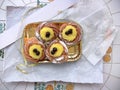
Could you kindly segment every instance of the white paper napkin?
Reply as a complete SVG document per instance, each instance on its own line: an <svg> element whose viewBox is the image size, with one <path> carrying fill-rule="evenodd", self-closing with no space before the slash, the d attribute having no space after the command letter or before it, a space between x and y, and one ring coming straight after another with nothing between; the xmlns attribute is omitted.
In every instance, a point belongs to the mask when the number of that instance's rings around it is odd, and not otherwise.
<svg viewBox="0 0 120 90"><path fill-rule="evenodd" d="M21 81L32 82L46 82L55 80L56 81L72 82L77 83L102 83L103 81L103 71L102 73L103 68L103 64L101 59L103 54L106 50L101 50L103 48L107 49L114 37L117 31L113 28L113 27L109 13L108 14L105 8L103 8L104 5L101 6L101 3L96 0L93 2L92 1L84 5L83 1L79 2L77 5L66 10L60 14L53 18L53 16L49 17L51 20L58 19L70 19L75 21L79 23L83 28L83 38L82 42L83 42L82 46L83 50L83 54L81 58L77 62L60 64L41 64L35 67L29 68L24 68L29 72L28 74L24 74L16 70L16 65L20 63L23 63L23 58L17 47L17 46L15 43L11 45L5 49L5 57L4 73L4 77L3 77L6 82L17 82ZM94 59L95 56L90 57L90 55L94 55L97 49L101 51L102 54L99 59L98 57ZM50 7L54 8L55 7L50 5ZM25 24L27 22L28 22L26 18ZM14 54L10 53L12 52L16 52ZM48 10L49 6L45 9ZM112 32L111 33L106 32L108 31ZM44 11L44 7L42 10ZM37 20L38 19L34 20L37 21ZM99 54L99 53L100 52L96 53ZM55 9L50 9L53 10ZM109 21L110 19L110 23Z"/></svg>

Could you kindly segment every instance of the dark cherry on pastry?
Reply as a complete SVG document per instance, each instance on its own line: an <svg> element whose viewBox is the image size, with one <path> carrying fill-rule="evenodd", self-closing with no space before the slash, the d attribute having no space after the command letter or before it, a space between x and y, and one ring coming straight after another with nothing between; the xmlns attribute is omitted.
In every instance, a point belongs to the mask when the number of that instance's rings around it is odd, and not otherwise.
<svg viewBox="0 0 120 90"><path fill-rule="evenodd" d="M68 49L66 45L63 41L58 40L54 40L54 42L53 40L47 48L46 53L46 54L49 60L54 63L62 63L67 61L68 57Z"/></svg>
<svg viewBox="0 0 120 90"><path fill-rule="evenodd" d="M42 40L44 42L48 42L54 40L58 35L58 28L54 23L50 22L43 22L45 23L41 23L38 27L36 31L36 35L38 39Z"/></svg>
<svg viewBox="0 0 120 90"><path fill-rule="evenodd" d="M45 48L42 42L39 41L35 38L34 37L27 39L27 40L24 44L24 55L27 60L32 62L36 63L42 60L44 60L45 56Z"/></svg>
<svg viewBox="0 0 120 90"><path fill-rule="evenodd" d="M60 28L60 32L59 36L61 39L62 40L68 45L73 45L77 43L81 40L82 30L81 26L77 24L74 22L66 22L62 24Z"/></svg>

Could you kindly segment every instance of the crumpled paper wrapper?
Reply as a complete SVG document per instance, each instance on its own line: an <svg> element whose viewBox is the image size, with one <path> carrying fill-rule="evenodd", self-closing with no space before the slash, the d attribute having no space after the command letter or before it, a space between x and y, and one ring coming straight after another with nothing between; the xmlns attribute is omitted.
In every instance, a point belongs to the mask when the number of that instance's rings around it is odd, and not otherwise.
<svg viewBox="0 0 120 90"><path fill-rule="evenodd" d="M102 60L101 60L95 64L93 62L91 63L88 58L90 54L94 52L99 45L101 45L102 42L109 38L109 36L112 37L112 41L116 32L117 31L113 28L112 21L112 20L106 8L101 6L98 1L94 2L91 0L91 3L89 0L89 3L85 4L80 2L76 5L61 13L57 16L49 20L60 19L70 19L75 21L79 23L83 28L83 37L82 42L83 42L82 46L83 50L82 49L83 53L81 57L78 61L70 63L58 64L42 64L32 67L24 67L23 69L29 72L27 73L29 74L24 74L19 71L16 69L16 65L23 63L23 58L20 52L17 47L17 44L15 43L11 45L7 48L5 49L4 72L4 77L3 77L6 82L18 82L22 81L29 82L41 82L56 81L60 81L78 83L103 83L103 64ZM107 50L108 47L107 47L103 48ZM12 21L8 21L9 24ZM13 11L11 12L14 12L14 8ZM109 30L109 34L108 32ZM104 47L104 43L103 46Z"/></svg>

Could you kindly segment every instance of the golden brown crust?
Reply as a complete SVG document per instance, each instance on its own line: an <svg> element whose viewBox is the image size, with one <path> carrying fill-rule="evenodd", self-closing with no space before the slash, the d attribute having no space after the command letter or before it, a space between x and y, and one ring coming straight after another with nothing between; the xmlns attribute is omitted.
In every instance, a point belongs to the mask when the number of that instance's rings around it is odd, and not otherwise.
<svg viewBox="0 0 120 90"><path fill-rule="evenodd" d="M53 86L51 85L47 85L46 90L54 90Z"/></svg>
<svg viewBox="0 0 120 90"><path fill-rule="evenodd" d="M39 36L36 37L39 38L41 41L46 42L46 41L41 38L39 34L40 30L44 27L48 27L53 29L54 33L55 36L50 40L51 42L52 41L57 38L59 31L59 29L57 25L52 22L47 23L49 22L44 22L42 23L37 27L36 32ZM48 42L49 42L50 41L48 41Z"/></svg>
<svg viewBox="0 0 120 90"><path fill-rule="evenodd" d="M60 32L59 36L66 44L71 45L75 44L81 40L82 36L82 28L77 24L73 22L66 22L62 24L59 30L60 30ZM64 39L63 40L62 34L61 34L63 30L67 25L71 25L75 27L77 31L77 37L72 41L68 41Z"/></svg>
<svg viewBox="0 0 120 90"><path fill-rule="evenodd" d="M47 48L46 51L46 55L52 63L54 59L56 62L62 63L67 61L68 57L68 50L67 46L62 44L62 43L64 42L57 40L55 40L52 42L51 43ZM52 44L57 44L55 43L60 43L63 47L64 49L64 50L61 56L57 57L53 57L50 53L50 48ZM59 58L62 57L64 58L58 61L55 59ZM61 42L62 42L61 44L60 42Z"/></svg>
<svg viewBox="0 0 120 90"><path fill-rule="evenodd" d="M40 59L33 59L29 54L29 47L34 44L39 45L41 45L42 48L45 49L44 45L34 37L31 38L29 38L24 44L24 46L23 50L24 48L23 52L24 50L24 55L28 61L30 61L36 63L42 60L44 60L45 56L44 50L42 56Z"/></svg>

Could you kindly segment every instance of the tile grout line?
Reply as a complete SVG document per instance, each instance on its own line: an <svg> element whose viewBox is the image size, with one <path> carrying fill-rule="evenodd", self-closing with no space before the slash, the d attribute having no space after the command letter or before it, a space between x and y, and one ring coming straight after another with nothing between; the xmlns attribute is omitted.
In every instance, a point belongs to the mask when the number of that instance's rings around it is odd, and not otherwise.
<svg viewBox="0 0 120 90"><path fill-rule="evenodd" d="M108 5L110 3L105 2L105 0L103 0L106 6L109 11L109 12L112 17L112 14ZM111 2L113 0L109 1Z"/></svg>
<svg viewBox="0 0 120 90"><path fill-rule="evenodd" d="M3 5L4 1L5 0L3 0L1 4L0 5L0 9L2 5Z"/></svg>
<svg viewBox="0 0 120 90"><path fill-rule="evenodd" d="M106 3L108 4L113 1L111 0Z"/></svg>
<svg viewBox="0 0 120 90"><path fill-rule="evenodd" d="M113 61L112 59L111 61L111 65L110 72L108 73L103 73L108 75L108 77L104 85L104 86L108 87L106 85L106 83L110 77L111 76L115 78L119 79L119 77L112 75L111 72L113 65L112 67ZM113 53L111 53L111 57L113 58ZM113 46L112 47L113 49Z"/></svg>
<svg viewBox="0 0 120 90"><path fill-rule="evenodd" d="M120 11L117 11L112 13L114 15L115 14L119 14L120 12Z"/></svg>
<svg viewBox="0 0 120 90"><path fill-rule="evenodd" d="M25 90L27 90L27 82L26 85Z"/></svg>
<svg viewBox="0 0 120 90"><path fill-rule="evenodd" d="M112 45L119 46L120 46L120 44L114 44Z"/></svg>
<svg viewBox="0 0 120 90"><path fill-rule="evenodd" d="M110 77L110 73L112 68L112 63L110 67L110 72L107 74L108 76L104 84L101 88L100 90L102 90L102 89L106 84L106 83ZM105 71L104 74L106 74Z"/></svg>
<svg viewBox="0 0 120 90"><path fill-rule="evenodd" d="M120 27L120 24L116 24L115 26ZM114 14L113 13L113 15L114 15Z"/></svg>
<svg viewBox="0 0 120 90"><path fill-rule="evenodd" d="M30 83L26 83L26 87L25 90L27 90L27 88L29 84Z"/></svg>
<svg viewBox="0 0 120 90"><path fill-rule="evenodd" d="M104 81L104 85L99 89L101 90L102 90L102 89L106 84L106 83L110 77L110 75L112 68L112 61L111 59L110 70L108 76L105 82ZM111 52L111 56L112 58L112 54ZM105 0L103 0L103 1L104 1ZM112 47L113 49L113 46Z"/></svg>
<svg viewBox="0 0 120 90"><path fill-rule="evenodd" d="M20 83L18 81L17 85L12 89L15 90Z"/></svg>
<svg viewBox="0 0 120 90"><path fill-rule="evenodd" d="M6 11L6 10L0 7L1 10Z"/></svg>
<svg viewBox="0 0 120 90"><path fill-rule="evenodd" d="M102 90L103 86L104 87L110 76L110 73L112 68L112 64L110 64L110 70L107 78L103 85L100 89L101 90ZM107 74L105 72L102 73Z"/></svg>
<svg viewBox="0 0 120 90"><path fill-rule="evenodd" d="M5 21L4 22L7 20L0 20L1 22Z"/></svg>
<svg viewBox="0 0 120 90"><path fill-rule="evenodd" d="M5 85L1 79L0 77L1 84L8 90L9 90L7 86Z"/></svg>
<svg viewBox="0 0 120 90"><path fill-rule="evenodd" d="M114 75L110 73L111 77L113 77L119 79L120 79L120 77ZM108 75L109 73L104 72L104 74Z"/></svg>
<svg viewBox="0 0 120 90"><path fill-rule="evenodd" d="M28 1L33 2L31 0Z"/></svg>
<svg viewBox="0 0 120 90"><path fill-rule="evenodd" d="M27 4L23 1L25 0L21 0L25 5Z"/></svg>
<svg viewBox="0 0 120 90"><path fill-rule="evenodd" d="M106 64L120 64L120 63L103 63Z"/></svg>
<svg viewBox="0 0 120 90"><path fill-rule="evenodd" d="M32 3L37 3L35 2L30 2L24 5L26 5L26 6Z"/></svg>
<svg viewBox="0 0 120 90"><path fill-rule="evenodd" d="M105 84L105 86L108 90L112 90L107 86Z"/></svg>
<svg viewBox="0 0 120 90"><path fill-rule="evenodd" d="M10 0L7 1L9 1L16 6L18 6Z"/></svg>

